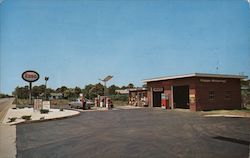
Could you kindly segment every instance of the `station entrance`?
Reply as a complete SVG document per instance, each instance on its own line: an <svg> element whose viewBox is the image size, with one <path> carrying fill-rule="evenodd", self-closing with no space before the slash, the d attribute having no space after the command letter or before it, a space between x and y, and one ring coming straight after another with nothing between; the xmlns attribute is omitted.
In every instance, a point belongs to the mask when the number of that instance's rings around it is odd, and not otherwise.
<svg viewBox="0 0 250 158"><path fill-rule="evenodd" d="M178 108L189 109L189 86L187 85L183 85L185 86L173 86L173 102L175 106L175 108Z"/></svg>
<svg viewBox="0 0 250 158"><path fill-rule="evenodd" d="M161 107L161 92L153 92L153 107Z"/></svg>
<svg viewBox="0 0 250 158"><path fill-rule="evenodd" d="M163 88L153 88L153 107L161 107L161 94L165 92L164 91Z"/></svg>

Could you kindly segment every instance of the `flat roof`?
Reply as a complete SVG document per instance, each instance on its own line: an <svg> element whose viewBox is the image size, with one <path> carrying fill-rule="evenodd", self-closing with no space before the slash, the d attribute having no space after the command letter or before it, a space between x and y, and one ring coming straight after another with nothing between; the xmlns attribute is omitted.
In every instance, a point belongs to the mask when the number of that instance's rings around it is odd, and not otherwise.
<svg viewBox="0 0 250 158"><path fill-rule="evenodd" d="M179 75L173 76L157 77L156 78L144 79L141 81L144 83L158 81L166 80L175 79L183 78L194 77L207 77L222 78L230 78L241 79L245 79L249 76L238 75L234 75L222 74L216 74L200 73L193 73L189 74Z"/></svg>

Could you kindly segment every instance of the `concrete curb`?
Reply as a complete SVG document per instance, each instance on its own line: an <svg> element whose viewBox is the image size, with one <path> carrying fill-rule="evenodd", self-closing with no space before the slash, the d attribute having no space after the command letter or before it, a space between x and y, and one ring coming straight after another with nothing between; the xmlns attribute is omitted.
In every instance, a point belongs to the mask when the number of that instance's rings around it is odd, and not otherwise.
<svg viewBox="0 0 250 158"><path fill-rule="evenodd" d="M16 124L12 124L9 126L16 125L25 124L36 123L50 121L54 120L58 120L68 118L76 117L80 115L80 111L79 113L73 115L60 117L56 118L52 118L37 120L31 120L22 122L14 123Z"/></svg>
<svg viewBox="0 0 250 158"><path fill-rule="evenodd" d="M83 112L105 112L114 110L118 110L115 108L111 109L105 108L100 109L102 108L98 109L90 109L86 110L78 109L73 109L76 111L85 113Z"/></svg>
<svg viewBox="0 0 250 158"><path fill-rule="evenodd" d="M235 118L250 118L250 116L236 115L222 114L206 114L208 115L203 115L203 117L222 117Z"/></svg>

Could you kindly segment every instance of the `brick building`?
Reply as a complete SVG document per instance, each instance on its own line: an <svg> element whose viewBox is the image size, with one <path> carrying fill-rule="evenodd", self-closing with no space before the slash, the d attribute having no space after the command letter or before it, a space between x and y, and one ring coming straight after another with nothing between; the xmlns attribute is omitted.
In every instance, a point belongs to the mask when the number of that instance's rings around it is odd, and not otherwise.
<svg viewBox="0 0 250 158"><path fill-rule="evenodd" d="M247 78L247 76L231 75L213 74L197 73L192 74L182 75L175 76L147 79L143 80L144 83L147 83L147 91L148 103L150 107L161 107L163 97L166 98L167 105L172 108L182 108L189 109L193 111L207 110L222 109L241 109L241 80Z"/></svg>

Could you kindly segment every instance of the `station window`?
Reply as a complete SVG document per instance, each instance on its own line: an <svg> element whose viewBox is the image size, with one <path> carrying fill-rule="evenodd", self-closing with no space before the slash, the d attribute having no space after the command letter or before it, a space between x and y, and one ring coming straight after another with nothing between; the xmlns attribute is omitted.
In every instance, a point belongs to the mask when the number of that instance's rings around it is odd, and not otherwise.
<svg viewBox="0 0 250 158"><path fill-rule="evenodd" d="M231 98L231 91L225 91L225 99L230 100Z"/></svg>
<svg viewBox="0 0 250 158"><path fill-rule="evenodd" d="M209 100L215 100L215 91L209 91Z"/></svg>

